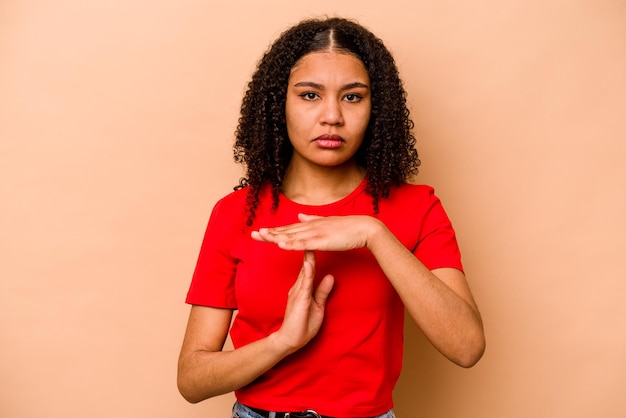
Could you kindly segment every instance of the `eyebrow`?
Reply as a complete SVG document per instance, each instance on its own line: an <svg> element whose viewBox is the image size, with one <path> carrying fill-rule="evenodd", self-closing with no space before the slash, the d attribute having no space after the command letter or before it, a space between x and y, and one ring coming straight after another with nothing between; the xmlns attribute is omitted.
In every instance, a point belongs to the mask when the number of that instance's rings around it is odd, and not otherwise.
<svg viewBox="0 0 626 418"><path fill-rule="evenodd" d="M324 85L310 81L303 81L295 84L294 83L294 87L309 87L321 90L324 90ZM369 89L369 85L365 84L361 82L352 82L342 86L341 90L347 90L357 88L362 88Z"/></svg>

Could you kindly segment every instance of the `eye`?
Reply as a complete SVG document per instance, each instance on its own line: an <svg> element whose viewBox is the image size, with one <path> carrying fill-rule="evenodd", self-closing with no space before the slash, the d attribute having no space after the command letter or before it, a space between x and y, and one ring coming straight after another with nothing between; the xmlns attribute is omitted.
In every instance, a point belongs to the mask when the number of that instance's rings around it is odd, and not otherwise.
<svg viewBox="0 0 626 418"><path fill-rule="evenodd" d="M299 96L303 98L304 100L311 101L315 100L319 98L319 96L317 93L313 92L303 92L305 93L301 93Z"/></svg>
<svg viewBox="0 0 626 418"><path fill-rule="evenodd" d="M362 98L362 96L358 94L354 93L351 93L344 96L344 100L348 101L349 102L359 102Z"/></svg>

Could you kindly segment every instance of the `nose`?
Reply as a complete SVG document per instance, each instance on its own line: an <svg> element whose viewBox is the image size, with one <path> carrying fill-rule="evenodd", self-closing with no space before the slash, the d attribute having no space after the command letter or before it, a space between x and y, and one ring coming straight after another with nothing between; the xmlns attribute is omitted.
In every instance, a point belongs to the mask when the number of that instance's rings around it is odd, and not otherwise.
<svg viewBox="0 0 626 418"><path fill-rule="evenodd" d="M339 100L331 99L326 99L324 103L322 110L320 122L324 125L342 125L344 122L341 106L341 102Z"/></svg>

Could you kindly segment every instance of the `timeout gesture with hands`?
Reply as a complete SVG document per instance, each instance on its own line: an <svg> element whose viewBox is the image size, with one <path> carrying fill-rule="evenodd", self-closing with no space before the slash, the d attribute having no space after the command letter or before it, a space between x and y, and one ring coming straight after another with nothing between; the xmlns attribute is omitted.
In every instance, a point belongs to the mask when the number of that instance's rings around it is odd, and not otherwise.
<svg viewBox="0 0 626 418"><path fill-rule="evenodd" d="M326 302L334 284L334 279L332 275L326 275L315 290L314 287L315 265L315 254L311 251L305 251L302 268L296 281L289 291L287 305L282 326L274 335L277 341L284 345L289 353L296 351L308 343L318 333L324 318Z"/></svg>
<svg viewBox="0 0 626 418"><path fill-rule="evenodd" d="M298 214L299 223L272 228L262 228L252 232L252 238L258 241L272 243L285 250L304 251L303 266L296 281L290 290L283 324L274 336L280 342L292 353L308 343L318 332L323 321L326 302L334 284L333 275L328 275L323 278L317 288L314 289L315 263L315 250L326 251L344 251L368 246L368 238L380 222L368 216L338 216L324 217Z"/></svg>
<svg viewBox="0 0 626 418"><path fill-rule="evenodd" d="M454 363L469 368L482 356L485 341L481 317L463 273L453 229L431 187L412 185L419 163L406 94L392 55L378 37L352 20L338 18L305 20L285 31L261 57L243 98L234 142L235 161L243 165L245 173L235 190L220 200L211 213L187 298L191 310L179 359L178 388L190 403L238 390L235 415L247 415L257 409L261 416L296 415L308 408L320 408L324 416L392 416L392 394L402 358L403 322L397 320L405 309L433 346ZM331 216L315 216L301 213L294 217L293 206L279 200L280 195L304 208ZM350 308L356 290L371 312ZM352 381L355 371L364 376L362 385L335 385L336 381ZM282 288L281 304L268 304L266 295ZM383 204L381 216L390 226L369 213ZM317 263L318 250L327 253L323 263ZM270 226L250 232L244 225ZM234 349L224 349L229 332ZM285 269L275 264L282 258L288 259ZM321 326L329 320L328 339ZM406 243L419 242L419 252ZM385 85L385 95L373 94ZM375 347L390 347L383 353ZM272 96L272 107L264 98ZM315 367L323 359L325 368ZM290 224L276 224L290 218ZM366 163L376 157L377 164Z"/></svg>
<svg viewBox="0 0 626 418"><path fill-rule="evenodd" d="M381 222L374 218L363 215L323 217L303 214L298 214L299 223L271 228L261 228L251 234L252 238L258 241L273 243L286 250L299 250L344 251L359 248L368 247L368 240L378 228L382 226Z"/></svg>

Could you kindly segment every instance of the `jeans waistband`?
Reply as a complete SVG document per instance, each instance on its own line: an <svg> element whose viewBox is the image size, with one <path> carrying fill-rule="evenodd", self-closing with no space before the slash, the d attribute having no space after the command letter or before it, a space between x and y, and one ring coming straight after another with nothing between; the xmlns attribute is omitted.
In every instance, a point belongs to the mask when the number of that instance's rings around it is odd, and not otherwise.
<svg viewBox="0 0 626 418"><path fill-rule="evenodd" d="M327 416L323 416L319 414L315 411L311 409L299 412L275 412L251 407L247 407L252 411L265 418L332 418Z"/></svg>
<svg viewBox="0 0 626 418"><path fill-rule="evenodd" d="M312 410L307 411L289 412L279 412L271 411L250 407L235 401L233 408L233 418L295 418L331 418L331 417L318 414L318 413ZM383 414L373 417L363 417L366 418L395 418L393 411L389 410Z"/></svg>

